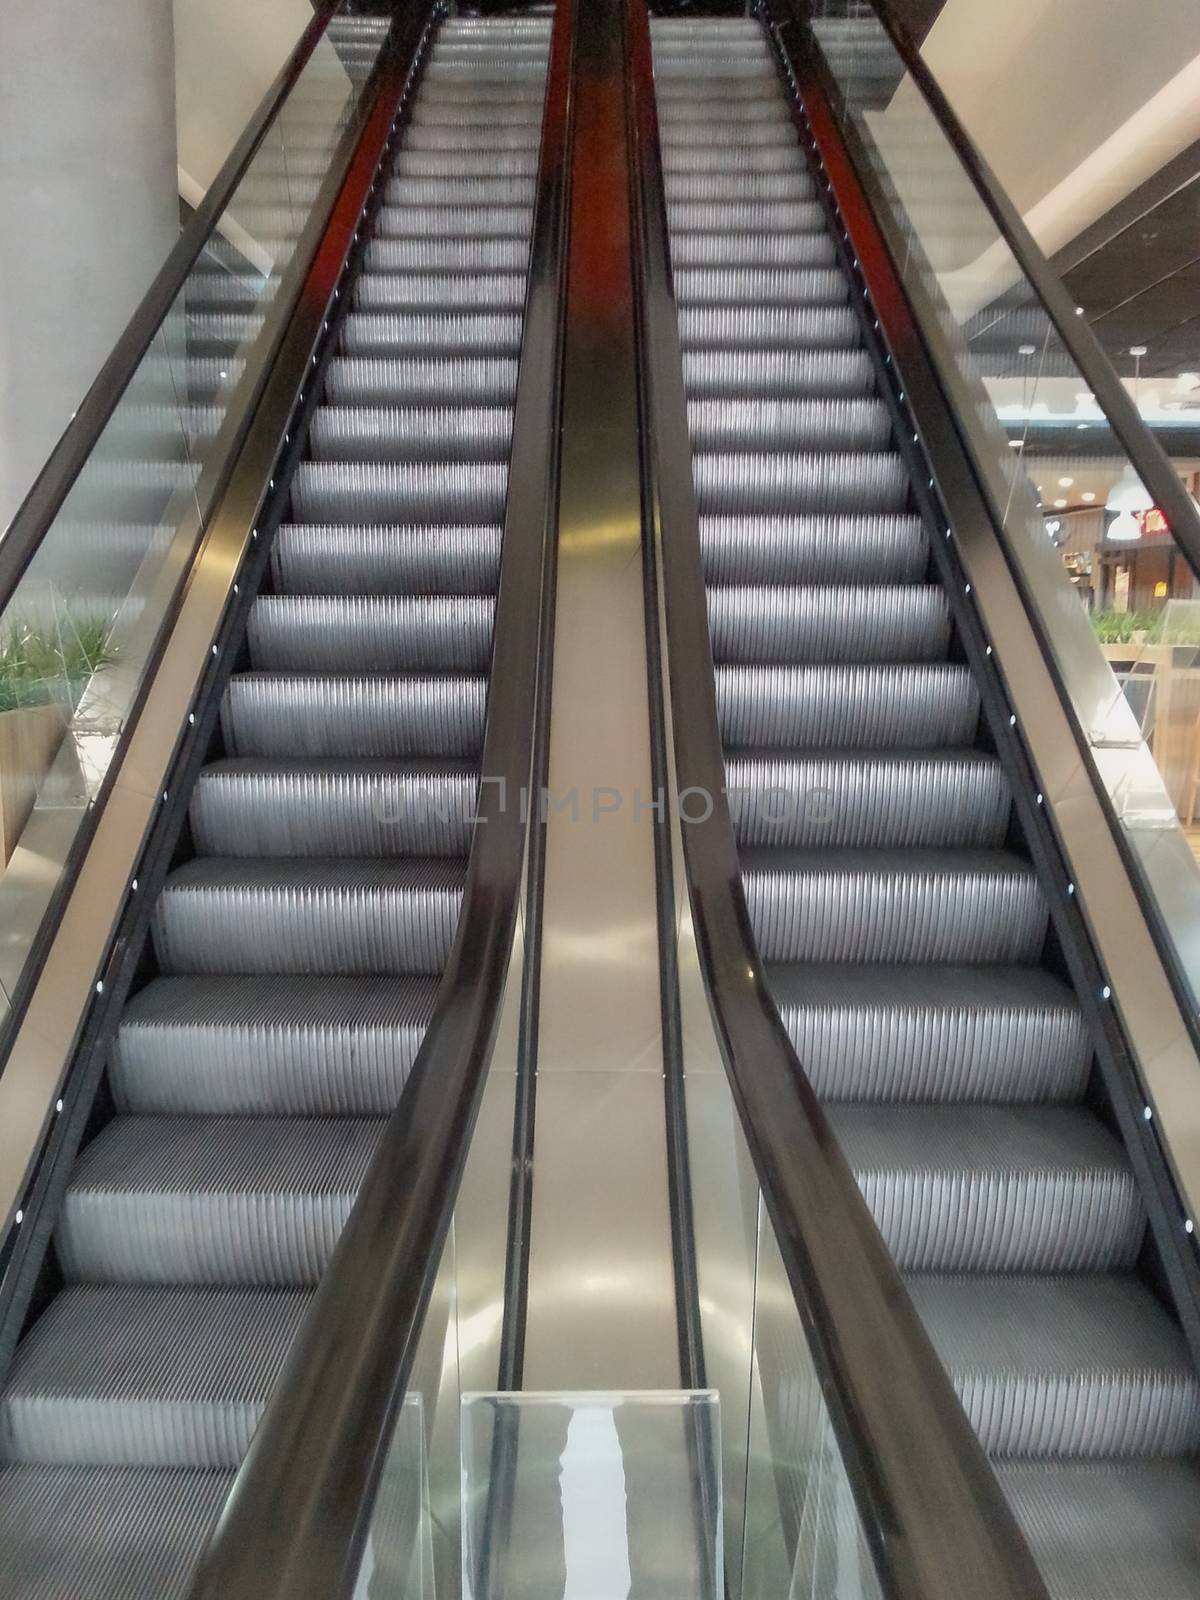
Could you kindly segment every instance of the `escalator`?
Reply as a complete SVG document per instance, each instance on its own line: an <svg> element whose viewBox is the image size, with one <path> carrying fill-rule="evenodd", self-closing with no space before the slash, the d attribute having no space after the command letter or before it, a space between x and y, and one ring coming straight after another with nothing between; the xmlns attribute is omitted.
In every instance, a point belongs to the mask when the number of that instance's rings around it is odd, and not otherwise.
<svg viewBox="0 0 1200 1600"><path fill-rule="evenodd" d="M1169 1596L1200 1593L1200 1553L1192 1531L1200 1474L1200 1382L1147 1241L1147 1211L1097 1077L1091 1037L1050 928L1047 903L1014 814L1011 793L931 552L831 228L802 151L775 53L757 21L697 18L653 23L654 60L669 229L725 770L753 930L779 1012L913 1299L1056 1596Z"/></svg>
<svg viewBox="0 0 1200 1600"><path fill-rule="evenodd" d="M547 17L448 19L437 28L347 314L332 329L337 345L260 592L220 711L220 737L191 794L185 843L155 907L145 981L125 1007L84 1147L69 1178L32 1315L0 1393L0 1594L177 1595L224 1499L424 1035L460 911L482 741L550 31Z"/></svg>

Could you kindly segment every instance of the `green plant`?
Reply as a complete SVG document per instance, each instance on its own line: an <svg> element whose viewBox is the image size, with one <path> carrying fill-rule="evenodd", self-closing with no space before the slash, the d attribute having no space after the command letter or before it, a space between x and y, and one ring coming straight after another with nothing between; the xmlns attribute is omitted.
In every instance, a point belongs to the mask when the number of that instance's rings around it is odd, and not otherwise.
<svg viewBox="0 0 1200 1600"><path fill-rule="evenodd" d="M64 619L52 628L39 628L29 624L14 625L0 641L0 712L52 703L76 704L91 674L114 659L115 653L107 642L107 625L99 621Z"/></svg>
<svg viewBox="0 0 1200 1600"><path fill-rule="evenodd" d="M1099 642L1106 644L1119 644L1132 643L1136 634L1143 634L1152 639L1159 622L1159 612L1119 612L1110 610L1093 612L1090 619Z"/></svg>

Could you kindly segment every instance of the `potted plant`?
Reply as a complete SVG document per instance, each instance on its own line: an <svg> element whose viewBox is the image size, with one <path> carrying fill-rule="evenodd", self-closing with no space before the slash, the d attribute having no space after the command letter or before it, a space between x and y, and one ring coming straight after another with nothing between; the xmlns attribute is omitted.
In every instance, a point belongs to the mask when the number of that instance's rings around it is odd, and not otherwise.
<svg viewBox="0 0 1200 1600"><path fill-rule="evenodd" d="M104 622L59 618L50 626L28 623L14 624L0 640L0 860L7 864L31 812L42 783L53 762L73 712L93 672L113 661L114 653L106 642L107 626Z"/></svg>

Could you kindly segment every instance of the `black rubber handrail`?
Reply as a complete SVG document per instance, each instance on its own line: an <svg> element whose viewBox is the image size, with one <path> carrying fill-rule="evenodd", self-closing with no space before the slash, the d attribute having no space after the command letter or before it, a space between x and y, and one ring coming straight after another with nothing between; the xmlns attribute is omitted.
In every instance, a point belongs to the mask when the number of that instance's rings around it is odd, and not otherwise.
<svg viewBox="0 0 1200 1600"><path fill-rule="evenodd" d="M333 4L317 10L188 221L0 540L0 613L8 606L20 581L92 453L100 437L224 213L281 108L295 86L340 5Z"/></svg>
<svg viewBox="0 0 1200 1600"><path fill-rule="evenodd" d="M665 640L677 791L705 797L682 827L684 861L696 942L713 1021L751 1155L840 1446L883 1592L896 1600L1045 1600L1045 1587L986 1458L913 1306L768 992L742 886L735 836L727 801L668 235L645 0L630 0L638 81L643 376L652 438L653 502L665 619Z"/></svg>
<svg viewBox="0 0 1200 1600"><path fill-rule="evenodd" d="M1120 446L1164 516L1177 544L1195 573L1200 576L1200 512L1155 436L1148 428L1103 348L987 161L961 123L923 58L906 23L897 14L893 0L868 0L878 20L945 137L1063 345L1079 369ZM796 22L810 26L821 18L811 0L791 0Z"/></svg>
<svg viewBox="0 0 1200 1600"><path fill-rule="evenodd" d="M559 4L553 22L530 259L477 818L458 928L433 1015L397 1108L389 1120L353 1207L193 1581L190 1600L342 1600L352 1594L396 1420L409 1383L489 1068L511 954L522 882L528 808L520 798L533 787L538 702L547 681L552 643L547 622L554 570L561 330L560 311L575 6Z"/></svg>

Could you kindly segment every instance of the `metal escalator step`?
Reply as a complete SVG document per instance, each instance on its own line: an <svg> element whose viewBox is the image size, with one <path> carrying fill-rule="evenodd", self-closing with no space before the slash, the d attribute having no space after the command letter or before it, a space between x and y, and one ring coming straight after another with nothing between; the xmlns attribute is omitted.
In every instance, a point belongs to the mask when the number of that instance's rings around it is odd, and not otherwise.
<svg viewBox="0 0 1200 1600"><path fill-rule="evenodd" d="M251 611L249 633L251 656L256 669L270 671L348 672L356 671L481 673L487 669L490 660L494 599L489 595L444 595L414 596L383 594L375 595L259 595Z"/></svg>
<svg viewBox="0 0 1200 1600"><path fill-rule="evenodd" d="M837 258L834 243L826 231L814 229L806 232L759 235L747 233L695 231L674 234L671 239L671 257L674 268L746 266L760 268L776 267L828 266ZM851 342L857 341L858 329L854 323ZM851 329L852 317L840 325L847 330ZM789 149L786 153L791 159L793 152Z"/></svg>
<svg viewBox="0 0 1200 1600"><path fill-rule="evenodd" d="M668 220L672 234L693 231L760 235L801 233L824 227L824 214L818 202L811 201L779 201L737 202L730 204L681 201L667 202Z"/></svg>
<svg viewBox="0 0 1200 1600"><path fill-rule="evenodd" d="M478 404L510 404L515 396L518 364L515 359L494 357L385 359L387 358L337 358L330 362L326 375L325 402L343 405L387 405L402 398L409 404L451 404L471 401Z"/></svg>
<svg viewBox="0 0 1200 1600"><path fill-rule="evenodd" d="M724 348L731 349L848 349L858 345L859 330L855 312L848 305L754 306L719 306L681 307L679 314L679 330L683 350Z"/></svg>
<svg viewBox="0 0 1200 1600"><path fill-rule="evenodd" d="M848 301L849 293L845 279L836 269L824 267L764 268L735 267L731 268L682 268L674 277L677 301L682 307L769 304L783 305L796 303L842 305Z"/></svg>
<svg viewBox="0 0 1200 1600"><path fill-rule="evenodd" d="M1145 1230L1145 1215L1124 1150L1089 1110L1044 1105L1032 1107L851 1105L830 1108L831 1123L891 1253L901 1270L923 1273L1119 1272L1133 1267Z"/></svg>
<svg viewBox="0 0 1200 1600"><path fill-rule="evenodd" d="M423 462L402 464L301 462L290 486L295 520L322 522L396 522L404 519L455 522L501 522L507 485L507 462Z"/></svg>
<svg viewBox="0 0 1200 1600"><path fill-rule="evenodd" d="M720 142L759 148L759 141L768 133L781 141L787 137L796 142L796 131L788 107L749 96L724 96L717 87L710 101L699 100L694 96L674 98L660 107L660 127L675 139L682 133L689 133L696 139L714 139ZM755 197L744 194L735 198L743 203ZM670 203L679 198L667 190L667 198Z"/></svg>
<svg viewBox="0 0 1200 1600"><path fill-rule="evenodd" d="M188 811L196 848L202 855L231 857L465 856L469 850L478 777L474 764L444 760L408 762L232 758L208 765L199 774Z"/></svg>
<svg viewBox="0 0 1200 1600"><path fill-rule="evenodd" d="M226 978L158 978L141 990L124 1010L109 1066L109 1082L118 1111L165 1116L216 1115L317 1117L386 1115L393 1111L432 1014L438 984L430 978L257 976Z"/></svg>
<svg viewBox="0 0 1200 1600"><path fill-rule="evenodd" d="M405 146L410 151L436 151L446 153L474 153L485 156L492 150L536 150L539 142L539 130L531 125L496 127L470 126L466 127L435 124L408 127L405 133Z"/></svg>
<svg viewBox="0 0 1200 1600"><path fill-rule="evenodd" d="M322 405L313 415L309 429L309 447L315 461L380 463L440 461L499 462L507 464L511 441L513 413L510 406L454 406L355 407Z"/></svg>
<svg viewBox="0 0 1200 1600"><path fill-rule="evenodd" d="M544 88L535 82L520 82L507 84L460 82L452 80L440 83L435 82L427 84L420 97L423 108L427 110L434 106L463 106L529 104L542 106L545 98Z"/></svg>
<svg viewBox="0 0 1200 1600"><path fill-rule="evenodd" d="M665 123L671 120L677 106L691 109L697 102L697 86L684 79L663 79L657 87L657 98L660 120ZM722 105L757 105L773 97L764 93L764 84L756 79L746 80L735 78L712 86L714 98L718 97ZM796 152L793 145L792 164L796 164Z"/></svg>
<svg viewBox="0 0 1200 1600"><path fill-rule="evenodd" d="M802 753L748 752L726 757L726 785L738 846L908 849L934 847L943 849L999 847L1005 838L1011 805L1010 790L999 762L992 754L969 748L919 752L867 751Z"/></svg>
<svg viewBox="0 0 1200 1600"><path fill-rule="evenodd" d="M1200 1387L1182 1333L1164 1308L1135 1277L1016 1277L909 1279L910 1294L981 1441L992 1457L1120 1458L1192 1454L1200 1448Z"/></svg>
<svg viewBox="0 0 1200 1600"><path fill-rule="evenodd" d="M305 1291L172 1288L82 1284L66 1288L54 1300L21 1343L0 1398L0 1452L8 1461L179 1469L232 1469L239 1466L311 1296Z"/></svg>
<svg viewBox="0 0 1200 1600"><path fill-rule="evenodd" d="M178 868L167 881L154 909L153 936L160 968L167 974L440 974L448 956L461 908L465 863L440 859L320 860L196 859Z"/></svg>
<svg viewBox="0 0 1200 1600"><path fill-rule="evenodd" d="M411 271L407 273L364 273L358 278L353 301L355 309L368 312L449 312L467 310L519 312L524 305L526 281L525 274L516 272L484 274L438 274Z"/></svg>
<svg viewBox="0 0 1200 1600"><path fill-rule="evenodd" d="M1076 1101L1084 1095L1091 1063L1091 1047L1075 994L1039 967L833 966L771 966L766 979L797 1055L817 1094L831 1102L1039 1104Z"/></svg>
<svg viewBox="0 0 1200 1600"><path fill-rule="evenodd" d="M350 312L341 327L341 350L347 356L467 356L516 357L520 351L522 319L518 314L487 313L401 314Z"/></svg>
<svg viewBox="0 0 1200 1600"><path fill-rule="evenodd" d="M727 125L723 131L727 143L734 149L758 153L764 150L786 150L794 165L797 155L797 134L794 126L777 123L745 123L739 126ZM694 144L700 136L698 125L687 121L674 122L668 117L660 121L660 141L664 154L672 154L676 149ZM704 226L702 219L697 225Z"/></svg>
<svg viewBox="0 0 1200 1600"><path fill-rule="evenodd" d="M666 80L674 77L701 80L713 78L730 79L742 78L755 80L773 89L777 81L774 63L764 44L757 46L731 46L709 56L703 49L690 49L685 53L675 54L669 47L655 50L654 67L656 80Z"/></svg>
<svg viewBox="0 0 1200 1600"><path fill-rule="evenodd" d="M847 512L901 512L909 507L910 483L901 458L893 452L833 451L804 452L697 452L693 458L693 473L700 514L781 514Z"/></svg>
<svg viewBox="0 0 1200 1600"><path fill-rule="evenodd" d="M814 193L812 181L803 170L773 170L769 167L765 170L698 171L674 170L665 174L665 187L668 198L675 203L696 202L704 204L738 201L746 202L783 201L798 202L812 200ZM686 299L691 297L681 292L678 275L675 280L677 298Z"/></svg>
<svg viewBox="0 0 1200 1600"><path fill-rule="evenodd" d="M743 146L712 147L705 144L676 143L662 149L664 179L711 176L750 178L755 174L795 174L797 167L797 148L794 140L790 143L747 148Z"/></svg>
<svg viewBox="0 0 1200 1600"><path fill-rule="evenodd" d="M978 725L979 695L970 671L963 663L942 662L917 664L764 666L717 666L715 674L717 702L723 744L729 752L749 747L777 750L876 748L917 749L970 744Z"/></svg>
<svg viewBox="0 0 1200 1600"><path fill-rule="evenodd" d="M722 586L708 590L708 616L714 656L718 663L797 664L807 662L933 661L945 656L951 631L945 592L937 585L879 583L866 585Z"/></svg>
<svg viewBox="0 0 1200 1600"><path fill-rule="evenodd" d="M892 439L891 421L883 401L864 398L832 398L789 400L755 398L693 400L687 405L692 448L697 452L870 451L885 448Z"/></svg>
<svg viewBox="0 0 1200 1600"><path fill-rule="evenodd" d="M377 237L384 238L420 234L445 237L483 237L527 239L531 231L532 205L499 205L459 206L448 204L439 206L427 205L384 206L379 215Z"/></svg>
<svg viewBox="0 0 1200 1600"><path fill-rule="evenodd" d="M395 177L439 178L448 171L445 152L415 150L405 147L398 154L391 169ZM537 173L539 153L535 146L524 150L507 150L494 153L487 161L487 174L493 177L535 178Z"/></svg>
<svg viewBox="0 0 1200 1600"><path fill-rule="evenodd" d="M760 956L767 962L945 963L1032 963L1040 957L1047 927L1047 909L1033 871L1025 861L1001 851L818 850L811 851L749 850L742 855L743 883Z"/></svg>
<svg viewBox="0 0 1200 1600"><path fill-rule="evenodd" d="M308 523L281 525L272 544L271 565L277 587L294 595L316 595L392 593L482 595L493 593L498 582L501 533L499 524L424 526L336 525Z"/></svg>
<svg viewBox="0 0 1200 1600"><path fill-rule="evenodd" d="M86 1595L89 1600L129 1600L152 1595L157 1600L185 1600L195 1562L232 1486L233 1472L223 1469L160 1469L117 1467L0 1465L0 1546L5 1552L6 1584L24 1600L55 1600Z"/></svg>
<svg viewBox="0 0 1200 1600"><path fill-rule="evenodd" d="M439 98L431 101L420 97L414 105L411 114L411 125L415 127L446 126L457 128L477 127L489 130L496 128L528 128L534 137L540 130L542 118L542 105L540 100L529 98L517 100L482 100L473 102L465 99L448 102Z"/></svg>
<svg viewBox="0 0 1200 1600"><path fill-rule="evenodd" d="M852 397L875 397L875 374L867 353L859 347L834 350L692 350L684 354L684 375L690 401L786 399L796 402L816 399Z"/></svg>
<svg viewBox="0 0 1200 1600"><path fill-rule="evenodd" d="M383 1130L384 1118L155 1117L119 1116L107 1124L77 1158L59 1216L54 1245L68 1280L113 1283L301 1286L315 1285L325 1268Z"/></svg>
<svg viewBox="0 0 1200 1600"><path fill-rule="evenodd" d="M386 675L359 676L249 673L233 676L226 690L221 713L226 749L233 756L271 757L412 758L426 757L477 758L482 745L487 682L483 676L423 677Z"/></svg>
<svg viewBox="0 0 1200 1600"><path fill-rule="evenodd" d="M1200 1468L1193 1458L1127 1462L1006 1462L997 1474L1054 1600L1196 1600L1200 1592L1200 1526L1195 1515L1200 1499Z"/></svg>
<svg viewBox="0 0 1200 1600"><path fill-rule="evenodd" d="M524 273L528 263L529 241L523 237L478 238L474 237L435 238L407 237L383 238L376 237L369 242L365 255L364 274L418 272L474 273L483 274L513 272Z"/></svg>

